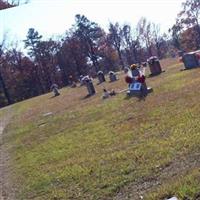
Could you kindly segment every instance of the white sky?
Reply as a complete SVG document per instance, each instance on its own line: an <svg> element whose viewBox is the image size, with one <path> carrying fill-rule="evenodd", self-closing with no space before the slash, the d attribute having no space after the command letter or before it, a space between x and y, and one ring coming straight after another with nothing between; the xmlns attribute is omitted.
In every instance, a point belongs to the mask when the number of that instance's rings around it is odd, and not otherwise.
<svg viewBox="0 0 200 200"><path fill-rule="evenodd" d="M143 16L153 22L161 25L161 31L167 31L172 26L178 13L181 9L181 3L185 0L30 0L31 2L25 5L0 11L0 41L4 32L8 32L9 40L21 40L25 39L28 29L33 27L41 34L46 37L50 37L53 35L61 35L68 29L69 29L74 22L74 16L77 14L84 14L89 20L97 22L102 27L107 30L109 22L114 22L119 21L121 24L128 23L132 26L136 25L139 19Z"/></svg>

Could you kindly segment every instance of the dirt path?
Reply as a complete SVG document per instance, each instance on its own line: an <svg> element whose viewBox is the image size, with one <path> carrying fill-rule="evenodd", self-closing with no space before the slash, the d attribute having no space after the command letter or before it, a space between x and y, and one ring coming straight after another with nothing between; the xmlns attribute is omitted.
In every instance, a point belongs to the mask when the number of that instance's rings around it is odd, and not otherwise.
<svg viewBox="0 0 200 200"><path fill-rule="evenodd" d="M0 118L0 200L15 200L14 195L14 191L13 193L11 186L10 188L9 166L9 156L5 145L3 139L4 130L8 124L10 120L12 115L11 111L11 107L10 107L8 112Z"/></svg>
<svg viewBox="0 0 200 200"><path fill-rule="evenodd" d="M186 157L182 158L178 158L178 159L173 161L166 166L164 166L161 168L159 168L157 172L153 175L149 177L144 178L133 183L125 187L119 191L117 195L112 199L114 200L125 200L129 199L130 200L136 200L143 199L144 195L162 185L162 183L166 182L171 179L176 177L178 173L178 175L183 174L189 170L193 168L195 168L200 167L200 153L195 153L197 154L189 155Z"/></svg>

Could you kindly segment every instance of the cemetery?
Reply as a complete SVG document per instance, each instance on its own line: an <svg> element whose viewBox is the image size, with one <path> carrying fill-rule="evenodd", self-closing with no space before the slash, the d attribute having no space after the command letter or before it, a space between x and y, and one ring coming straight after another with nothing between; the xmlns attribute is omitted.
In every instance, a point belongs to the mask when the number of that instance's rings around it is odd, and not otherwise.
<svg viewBox="0 0 200 200"><path fill-rule="evenodd" d="M166 71L162 69L159 59L155 56L153 56L146 60L148 61L141 64L133 64L124 68L125 75L124 79L127 84L128 84L128 88L123 90L130 97L137 97L141 99L142 97L145 101L145 98L148 94L153 92L153 88L148 86L147 85L145 80L149 77L156 76ZM87 93L85 97L89 97L95 94L96 92L95 88L94 79L89 76L91 75L87 75L85 76L81 75L79 78L79 85L81 86L85 86L87 89ZM98 85L102 84L106 82L106 76L103 71L98 71L96 75L97 81L96 85ZM112 71L109 71L107 75L109 80L109 83L112 83L118 80L117 73ZM57 96L61 94L58 91L58 86L55 85L57 84L53 84L51 88L54 94L54 96ZM71 87L74 88L76 87L76 82L74 82L72 76L70 76ZM146 75L147 67L149 67L149 75ZM104 94L103 97L107 96L105 90L103 90ZM199 53L197 57L195 54L195 59L199 58ZM200 52L195 52L198 53Z"/></svg>
<svg viewBox="0 0 200 200"><path fill-rule="evenodd" d="M13 172L13 182L18 189L17 195L22 199L30 199L35 195L41 199L68 199L72 198L83 199L125 199L130 198L134 200L143 199L151 200L160 199L180 199L190 195L195 198L198 194L198 183L199 177L198 164L199 154L198 150L199 144L199 107L196 103L199 99L199 79L200 73L199 69L182 72L178 69L184 65L175 59L160 60L161 66L166 72L152 78L147 77L151 71L147 68L140 68L134 65L118 73L118 81L111 82L105 81L100 84L99 78L92 79L88 76L81 77L81 81L76 88L67 87L59 90L60 95L55 98L50 98L52 94L47 94L16 104L1 111L0 116L7 115L12 112L12 124L6 129L9 133L6 137L7 145L14 154L12 161L15 168ZM136 98L127 98L126 92L119 93L128 88L131 92L138 89L138 83L144 83L144 76L141 80L141 71L146 77L145 81L147 90L150 86L154 89L152 94L147 95L146 100L138 102ZM102 100L103 89L108 98ZM132 81L137 85L128 85L127 80ZM127 73L135 76L126 78ZM115 96L109 96L114 89ZM90 98L81 98L88 94ZM104 78L109 80L109 74ZM194 192L189 192L192 187ZM192 129L187 127L197 127ZM173 104L174 100L178 103Z"/></svg>
<svg viewBox="0 0 200 200"><path fill-rule="evenodd" d="M27 0L0 0L0 15L2 28L0 30L0 164L0 200L200 200L200 108L199 104L200 90L200 0L152 1L123 1L119 0L109 1L71 1L61 0L57 1Z"/></svg>

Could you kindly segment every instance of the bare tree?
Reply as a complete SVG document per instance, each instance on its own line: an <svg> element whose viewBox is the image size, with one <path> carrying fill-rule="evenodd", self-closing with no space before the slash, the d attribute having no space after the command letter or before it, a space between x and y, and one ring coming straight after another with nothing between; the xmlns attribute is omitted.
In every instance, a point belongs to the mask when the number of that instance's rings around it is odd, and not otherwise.
<svg viewBox="0 0 200 200"><path fill-rule="evenodd" d="M122 29L123 31L124 46L126 53L127 61L129 65L133 63L135 63L139 62L139 58L138 51L140 47L139 37L136 30L134 29L133 31L130 26L125 24Z"/></svg>
<svg viewBox="0 0 200 200"><path fill-rule="evenodd" d="M141 43L143 43L145 46L147 50L148 56L152 56L153 55L152 50L152 35L153 37L152 28L152 23L147 21L147 19L145 18L141 18L138 23L137 27L140 35L140 39Z"/></svg>
<svg viewBox="0 0 200 200"><path fill-rule="evenodd" d="M119 58L120 62L120 66L121 65L123 69L124 67L124 62L123 62L121 50L123 41L122 36L123 36L123 32L119 24L120 23L116 23L114 24L110 23L109 28L109 32L108 39L110 43L114 46L117 51Z"/></svg>

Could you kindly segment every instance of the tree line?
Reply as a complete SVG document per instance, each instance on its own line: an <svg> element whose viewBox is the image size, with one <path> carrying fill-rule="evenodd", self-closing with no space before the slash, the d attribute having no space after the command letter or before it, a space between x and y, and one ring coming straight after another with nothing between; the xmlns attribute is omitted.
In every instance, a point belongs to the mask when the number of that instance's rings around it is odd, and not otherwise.
<svg viewBox="0 0 200 200"><path fill-rule="evenodd" d="M89 74L94 77L99 70L106 72L119 70L133 63L139 63L144 61L151 56L155 55L160 59L174 55L176 51L181 50L186 51L200 49L200 29L199 20L200 0L186 0L182 7L182 11L178 14L176 22L169 31L169 34L162 34L160 30L160 26L149 21L145 18L141 18L135 28L128 24L120 25L118 22L109 24L109 28L107 32L96 23L89 20L85 15L76 15L74 24L63 36L56 39L51 38L46 41L35 28L30 28L24 41L24 47L27 53L27 56L19 49L17 45L11 45L6 48L6 35L0 43L0 106L3 106L42 94L49 92L52 84L56 83L61 87L69 85L72 76L75 82L80 76ZM0 9L16 6L16 3L10 4L2 0L0 0Z"/></svg>

